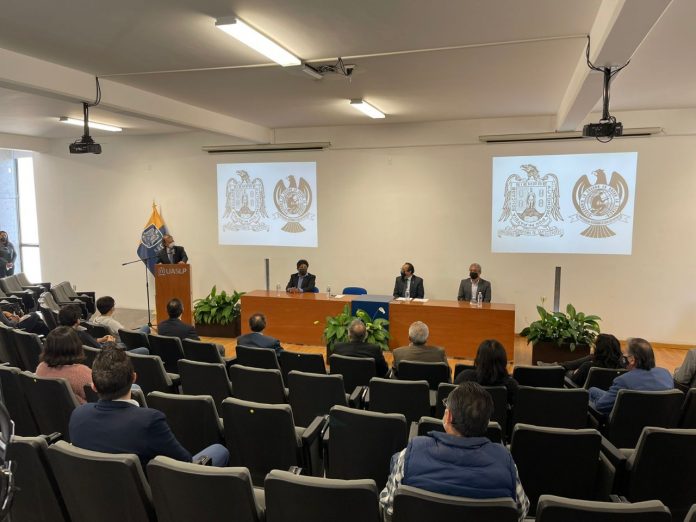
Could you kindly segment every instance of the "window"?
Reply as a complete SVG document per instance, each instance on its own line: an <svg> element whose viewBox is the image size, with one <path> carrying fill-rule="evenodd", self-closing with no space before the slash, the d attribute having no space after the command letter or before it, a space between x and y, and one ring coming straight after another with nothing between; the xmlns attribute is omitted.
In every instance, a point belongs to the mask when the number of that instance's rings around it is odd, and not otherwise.
<svg viewBox="0 0 696 522"><path fill-rule="evenodd" d="M33 164L33 157L21 157L17 160L17 182L19 225L19 245L22 270L31 282L40 282L42 279L40 257L39 240Z"/></svg>

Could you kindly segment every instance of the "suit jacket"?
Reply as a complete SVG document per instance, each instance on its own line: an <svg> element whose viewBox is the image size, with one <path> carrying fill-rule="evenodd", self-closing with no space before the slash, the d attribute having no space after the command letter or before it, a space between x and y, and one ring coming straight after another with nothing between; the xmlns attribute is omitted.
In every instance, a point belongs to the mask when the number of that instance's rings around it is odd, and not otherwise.
<svg viewBox="0 0 696 522"><path fill-rule="evenodd" d="M315 286L316 276L312 274L308 273L303 278L301 290L304 292L311 292ZM296 288L299 276L299 273L295 273L290 276L290 279L286 287L286 291L292 288Z"/></svg>
<svg viewBox="0 0 696 522"><path fill-rule="evenodd" d="M413 275L411 279L410 288L410 298L424 298L424 290L423 279L417 276ZM405 297L406 280L400 276L396 277L393 295L395 298L400 297Z"/></svg>
<svg viewBox="0 0 696 522"><path fill-rule="evenodd" d="M338 343L334 344L332 354L355 357L371 358L375 360L377 377L384 377L388 372L388 367L381 348L377 345L363 342L348 342L344 343Z"/></svg>
<svg viewBox="0 0 696 522"><path fill-rule="evenodd" d="M177 337L182 340L186 339L201 340L197 333L194 326L189 325L183 322L179 319L174 319L170 318L159 323L157 331L158 335Z"/></svg>
<svg viewBox="0 0 696 522"><path fill-rule="evenodd" d="M274 349L278 355L283 349L279 340L263 334L259 332L251 332L251 333L242 335L237 337L237 345L241 345L250 347L267 348Z"/></svg>
<svg viewBox="0 0 696 522"><path fill-rule="evenodd" d="M650 370L638 369L631 370L615 378L609 390L605 391L594 387L590 388L590 404L596 408L600 413L609 414L613 408L619 390L623 389L643 391L656 391L669 390L674 388L674 382L672 377L668 371L663 368L656 367Z"/></svg>
<svg viewBox="0 0 696 522"><path fill-rule="evenodd" d="M460 301L471 301L472 280L468 278L461 281L459 288L457 299ZM481 292L483 297L483 302L491 302L491 285L489 281L479 278L478 281L478 288L477 292Z"/></svg>
<svg viewBox="0 0 696 522"><path fill-rule="evenodd" d="M156 456L161 455L185 462L192 462L192 456L176 439L166 421L165 415L158 410L138 407L130 403L121 401L100 401L96 403L87 403L75 409L71 415L69 425L70 438L73 445L84 449L109 453L132 453L138 456L144 469L149 461Z"/></svg>
<svg viewBox="0 0 696 522"><path fill-rule="evenodd" d="M675 381L685 386L696 387L696 349L690 349L686 355L683 364L679 367L675 369L674 376Z"/></svg>
<svg viewBox="0 0 696 522"><path fill-rule="evenodd" d="M400 361L433 362L448 362L444 349L436 346L422 345L416 345L412 344L408 346L398 348L393 351L394 363L393 361L393 366L396 370Z"/></svg>
<svg viewBox="0 0 696 522"><path fill-rule="evenodd" d="M175 264L181 261L186 262L188 261L188 257L183 246L175 246L174 249L173 259ZM162 248L157 255L157 263L167 264L171 264L171 263L167 254L166 248Z"/></svg>

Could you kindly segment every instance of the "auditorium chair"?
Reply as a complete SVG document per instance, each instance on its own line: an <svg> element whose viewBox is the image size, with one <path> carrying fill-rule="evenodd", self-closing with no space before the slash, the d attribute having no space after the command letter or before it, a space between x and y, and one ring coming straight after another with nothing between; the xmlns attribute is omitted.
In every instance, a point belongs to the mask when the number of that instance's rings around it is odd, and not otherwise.
<svg viewBox="0 0 696 522"><path fill-rule="evenodd" d="M300 467L306 475L322 475L320 445L321 432L325 421L319 417L306 428L296 427L290 406L286 404L265 404L232 398L224 399L221 409L226 445L230 452L230 466L243 466L248 468L251 474L253 483L258 486L262 486L266 474L273 469L287 470L291 467Z"/></svg>
<svg viewBox="0 0 696 522"><path fill-rule="evenodd" d="M205 395L201 396L173 394L158 392L152 392L147 395L149 407L160 411L166 415L167 422L178 441L193 455L198 453L210 445L218 443L224 444L223 430L216 406L211 396Z"/></svg>
<svg viewBox="0 0 696 522"><path fill-rule="evenodd" d="M80 405L67 380L60 378L42 378L28 372L20 372L16 377L27 399L33 417L41 434L48 435L56 432L61 433L64 440L70 441L68 426L70 417L74 409Z"/></svg>
<svg viewBox="0 0 696 522"><path fill-rule="evenodd" d="M603 437L596 429L572 429L554 428L517 424L513 430L510 451L518 470L520 479L531 505L529 513L534 513L534 508L541 494L550 494L586 500L609 500L615 472L613 467L601 451Z"/></svg>
<svg viewBox="0 0 696 522"><path fill-rule="evenodd" d="M84 302L87 309L90 314L94 314L96 309L95 307L96 299L95 292L89 291L82 291L78 294L73 287L68 281L64 281L56 285L51 288L58 288L62 294L66 296L69 299L74 301L77 300Z"/></svg>
<svg viewBox="0 0 696 522"><path fill-rule="evenodd" d="M440 383L451 383L449 364L441 362L401 361L398 365L397 379L401 380L416 381L423 380L427 381L431 390L437 390Z"/></svg>
<svg viewBox="0 0 696 522"><path fill-rule="evenodd" d="M97 521L102 522L155 522L156 518L149 487L137 456L132 454L111 454L91 451L75 447L63 441L59 441L49 447L47 452L63 498L73 522Z"/></svg>
<svg viewBox="0 0 696 522"><path fill-rule="evenodd" d="M148 334L149 348L151 355L159 356L162 361L167 372L172 373L176 373L178 369L177 362L181 359L185 359L181 341L178 337Z"/></svg>
<svg viewBox="0 0 696 522"><path fill-rule="evenodd" d="M607 391L611 386L615 378L625 373L628 370L622 369L615 369L594 367L589 369L589 372L585 382L581 387L589 390L592 386ZM580 387L566 375L565 380L565 386L571 388L576 388Z"/></svg>
<svg viewBox="0 0 696 522"><path fill-rule="evenodd" d="M137 383L146 394L155 391L161 391L167 393L177 393L181 381L179 375L174 373L168 373L165 369L161 359L155 355L143 355L126 352L130 358L137 376Z"/></svg>
<svg viewBox="0 0 696 522"><path fill-rule="evenodd" d="M15 273L15 278L22 287L38 286L43 288L45 291L49 291L51 286L51 282L32 283L29 281L25 273L21 272L16 274Z"/></svg>
<svg viewBox="0 0 696 522"><path fill-rule="evenodd" d="M306 373L312 373L326 375L326 368L323 356L319 354L302 353L285 350L280 353L278 358L284 381L287 383L287 377L290 371L298 371Z"/></svg>
<svg viewBox="0 0 696 522"><path fill-rule="evenodd" d="M120 341L125 345L128 350L131 350L137 348L144 347L149 349L149 341L146 333L143 332L125 329L119 329L118 334Z"/></svg>
<svg viewBox="0 0 696 522"><path fill-rule="evenodd" d="M679 427L685 429L696 429L696 388L690 388L687 393L682 407Z"/></svg>
<svg viewBox="0 0 696 522"><path fill-rule="evenodd" d="M45 292L41 294L38 303L38 307L45 322L50 330L52 330L59 326L58 315L60 307L55 301L52 294L49 292Z"/></svg>
<svg viewBox="0 0 696 522"><path fill-rule="evenodd" d="M140 407L144 408L148 407L145 397L141 389L133 388L131 390L131 399L136 401ZM87 402L95 403L99 401L99 397L97 392L89 385L84 385L83 388Z"/></svg>
<svg viewBox="0 0 696 522"><path fill-rule="evenodd" d="M336 405L349 406L344 389L343 379L341 375L324 375L294 371L288 373L289 401L296 424L300 426L307 426L318 416L327 415L332 407Z"/></svg>
<svg viewBox="0 0 696 522"><path fill-rule="evenodd" d="M417 422L423 416L431 416L431 408L430 391L427 381L400 381L389 379L375 378L370 379L369 388L368 410L385 413L399 413L405 416L407 423Z"/></svg>
<svg viewBox="0 0 696 522"><path fill-rule="evenodd" d="M0 310L6 311L22 315L24 310L22 299L21 297L6 294L0 287Z"/></svg>
<svg viewBox="0 0 696 522"><path fill-rule="evenodd" d="M47 453L50 439L44 436L26 437L15 435L8 447L6 459L15 463L13 470L15 490L10 513L10 519L15 522L68 522L70 518L61 494L52 468L49 462Z"/></svg>
<svg viewBox="0 0 696 522"><path fill-rule="evenodd" d="M0 323L0 363L9 363L10 366L23 369L23 364L16 347L12 328Z"/></svg>
<svg viewBox="0 0 696 522"><path fill-rule="evenodd" d="M588 412L589 394L587 390L581 388L577 389L567 389L520 386L518 390L516 402L512 410L512 425L520 423L540 426L575 429L588 427Z"/></svg>
<svg viewBox="0 0 696 522"><path fill-rule="evenodd" d="M566 370L561 366L516 366L513 370L513 378L517 381L520 386L526 386L552 388L562 388L564 384L564 379Z"/></svg>
<svg viewBox="0 0 696 522"><path fill-rule="evenodd" d="M87 321L81 321L81 326L85 328L90 335L96 339L98 339L110 335L110 330L106 326L94 323Z"/></svg>
<svg viewBox="0 0 696 522"><path fill-rule="evenodd" d="M18 376L22 371L18 368L4 365L0 365L0 391L2 395L2 401L15 425L15 434L20 436L33 437L40 433L30 409L28 400L19 382Z"/></svg>
<svg viewBox="0 0 696 522"><path fill-rule="evenodd" d="M223 400L233 396L232 387L225 365L221 363L215 364L182 359L178 362L178 366L181 382L182 392L189 395L210 395L213 399L217 407L221 406Z"/></svg>
<svg viewBox="0 0 696 522"><path fill-rule="evenodd" d="M518 522L518 517L516 502L511 498L474 499L440 494L405 485L400 485L395 493L394 498L392 522L420 522L428 520L434 521L459 520L482 522Z"/></svg>
<svg viewBox="0 0 696 522"><path fill-rule="evenodd" d="M686 516L684 520L684 522L696 522L696 502L690 509Z"/></svg>
<svg viewBox="0 0 696 522"><path fill-rule="evenodd" d="M412 424L409 436L409 440L416 436L423 436L432 431L444 432L444 426L442 418L426 417L425 416L420 418L417 424ZM502 443L503 439L503 431L499 423L491 421L488 425L486 436L491 442L498 443Z"/></svg>
<svg viewBox="0 0 696 522"><path fill-rule="evenodd" d="M222 364L229 366L237 360L233 358L226 358L220 355L216 343L199 341L188 339L183 339L182 343L184 358L190 361L194 361L217 364Z"/></svg>
<svg viewBox="0 0 696 522"><path fill-rule="evenodd" d="M20 298L22 301L24 309L28 312L36 310L37 301L41 293L41 291L34 289L23 289L16 279L11 276L8 277L0 278L0 288L6 295Z"/></svg>
<svg viewBox="0 0 696 522"><path fill-rule="evenodd" d="M9 334L13 341L21 362L21 368L31 372L35 372L40 361L40 357L43 350L43 344L39 336L35 334L16 329L10 329Z"/></svg>
<svg viewBox="0 0 696 522"><path fill-rule="evenodd" d="M342 294L347 295L364 295L368 293L366 289L361 287L346 287L342 289Z"/></svg>
<svg viewBox="0 0 696 522"><path fill-rule="evenodd" d="M586 521L599 522L672 522L672 517L668 508L658 500L633 503L602 502L573 499L544 494L538 500L536 522L582 522Z"/></svg>
<svg viewBox="0 0 696 522"><path fill-rule="evenodd" d="M277 370L280 371L280 367L276 353L274 349L251 347L241 345L237 345L236 350L236 363L248 367Z"/></svg>
<svg viewBox="0 0 696 522"><path fill-rule="evenodd" d="M371 358L352 357L334 354L329 357L330 374L342 374L346 393L352 394L357 386L367 386L372 378L376 376L375 360Z"/></svg>
<svg viewBox="0 0 696 522"><path fill-rule="evenodd" d="M264 509L263 492L254 489L248 469L241 467L231 467L219 468L178 461L164 456L157 456L147 464L147 473L158 522L216 522L222 519L249 522L262 522L264 518Z"/></svg>
<svg viewBox="0 0 696 522"><path fill-rule="evenodd" d="M355 479L374 479L379 492L384 488L389 474L391 458L393 454L402 450L406 447L408 436L408 429L405 417L401 414L388 414L354 409L341 406L334 406L329 413L329 427L324 434L326 478Z"/></svg>
<svg viewBox="0 0 696 522"><path fill-rule="evenodd" d="M335 522L381 522L377 488L373 480L344 480L315 477L299 476L284 470L272 470L266 477L264 483L266 506L266 522L328 521Z"/></svg>
<svg viewBox="0 0 696 522"><path fill-rule="evenodd" d="M507 402L507 389L503 386L484 386L483 388L490 394L493 400L494 410L491 416L491 421L496 422L500 425L504 435L508 433L507 429L508 423L509 406ZM444 415L444 401L457 386L458 385L446 384L443 383L438 386L438 391L435 406L435 417L440 418Z"/></svg>
<svg viewBox="0 0 696 522"><path fill-rule="evenodd" d="M101 348L96 348L89 346L83 345L83 349L85 356L85 361L82 363L91 368L97 355L101 352Z"/></svg>
<svg viewBox="0 0 696 522"><path fill-rule="evenodd" d="M280 370L275 370L251 367L247 367L240 364L235 364L228 369L232 386L233 396L238 399L269 404L278 404L287 403L288 394L286 388L284 387Z"/></svg>
<svg viewBox="0 0 696 522"><path fill-rule="evenodd" d="M80 309L82 318L87 319L92 315L86 303L82 299L68 297L64 290L64 288L60 286L53 286L50 291L57 304L61 307L72 305L77 307Z"/></svg>

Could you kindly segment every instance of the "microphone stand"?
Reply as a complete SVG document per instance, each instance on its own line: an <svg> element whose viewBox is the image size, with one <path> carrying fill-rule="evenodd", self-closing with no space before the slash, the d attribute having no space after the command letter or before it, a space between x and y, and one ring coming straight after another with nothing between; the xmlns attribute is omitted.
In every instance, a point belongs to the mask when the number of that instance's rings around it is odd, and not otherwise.
<svg viewBox="0 0 696 522"><path fill-rule="evenodd" d="M148 269L147 261L152 259L156 259L159 255L154 255L144 258L139 258L139 259L123 263L122 262L122 266L124 266L140 262L144 262L143 264L145 272L146 287L147 303L147 307L148 319L147 324L150 328L153 326L151 322L151 311L149 295L149 280L147 275Z"/></svg>

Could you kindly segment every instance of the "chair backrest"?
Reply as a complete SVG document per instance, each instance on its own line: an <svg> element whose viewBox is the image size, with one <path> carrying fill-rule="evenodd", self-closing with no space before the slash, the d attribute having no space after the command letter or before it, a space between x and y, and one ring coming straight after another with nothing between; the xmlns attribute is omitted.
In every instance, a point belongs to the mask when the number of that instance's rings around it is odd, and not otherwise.
<svg viewBox="0 0 696 522"><path fill-rule="evenodd" d="M184 339L182 343L185 360L216 364L225 363L219 352L215 343Z"/></svg>
<svg viewBox="0 0 696 522"><path fill-rule="evenodd" d="M645 426L669 428L674 428L678 425L684 394L678 390L654 391L639 391L622 389L618 392L616 400L608 419L605 435L617 448L634 448L642 431Z"/></svg>
<svg viewBox="0 0 696 522"><path fill-rule="evenodd" d="M8 363L12 366L18 368L23 369L23 364L15 345L15 339L12 331L13 329L0 323L0 358L2 363Z"/></svg>
<svg viewBox="0 0 696 522"><path fill-rule="evenodd" d="M690 509L687 514L684 520L684 522L696 522L696 502Z"/></svg>
<svg viewBox="0 0 696 522"><path fill-rule="evenodd" d="M435 431L444 432L444 425L441 418L427 417L421 417L418 422L417 427L417 436L425 436L429 431ZM502 443L503 439L503 431L499 423L491 421L488 425L486 436L491 442L498 443Z"/></svg>
<svg viewBox="0 0 696 522"><path fill-rule="evenodd" d="M298 426L308 427L316 416L327 415L332 407L336 405L348 406L344 389L343 379L341 375L325 375L301 372L292 370L288 375L289 397L289 403L292 409L295 422Z"/></svg>
<svg viewBox="0 0 696 522"><path fill-rule="evenodd" d="M50 292L43 292L39 298L39 302L45 305L45 307L56 312L60 312L60 307L56 301L52 293Z"/></svg>
<svg viewBox="0 0 696 522"><path fill-rule="evenodd" d="M437 390L439 383L450 383L450 369L449 364L442 362L401 361L398 366L398 378L401 380L409 380L411 381L424 380L428 382L430 389Z"/></svg>
<svg viewBox="0 0 696 522"><path fill-rule="evenodd" d="M148 338L150 347L150 354L159 356L164 364L166 371L170 373L176 373L178 369L177 364L178 360L185 358L184 355L181 340L177 337L148 334Z"/></svg>
<svg viewBox="0 0 696 522"><path fill-rule="evenodd" d="M230 520L249 522L261 522L263 508L257 504L249 472L246 468L238 467L218 468L177 461L168 457L158 456L150 461L147 466L147 472L157 516L159 522L215 522L220 520L223 515Z"/></svg>
<svg viewBox="0 0 696 522"><path fill-rule="evenodd" d="M655 427L645 427L642 432L633 455L629 459L627 465L630 475L630 485L628 498L631 502L656 499L661 501L670 509L675 520L682 520L696 500L696 481L693 474L696 469L696 430L653 428Z"/></svg>
<svg viewBox="0 0 696 522"><path fill-rule="evenodd" d="M43 343L37 334L30 333L15 329L10 331L10 336L14 338L14 343L22 363L23 369L33 372L36 371L43 348Z"/></svg>
<svg viewBox="0 0 696 522"><path fill-rule="evenodd" d="M491 419L492 422L497 422L501 427L503 433L507 433L509 406L507 402L507 388L503 386L484 386L493 399L494 409ZM444 406L443 402L457 386L451 384L441 383L438 387L437 397L435 405L435 416L441 419L444 413Z"/></svg>
<svg viewBox="0 0 696 522"><path fill-rule="evenodd" d="M173 394L158 392L152 392L147 395L148 406L158 410L166 415L168 424L178 441L193 455L213 444L223 443L222 427L216 406L211 396L205 395L198 396Z"/></svg>
<svg viewBox="0 0 696 522"><path fill-rule="evenodd" d="M56 521L68 521L69 517L47 455L48 444L43 437L30 437L14 436L7 449L7 459L19 463L13 470L16 490L14 494L12 507L10 512L12 520L21 521L51 522Z"/></svg>
<svg viewBox="0 0 696 522"><path fill-rule="evenodd" d="M240 364L244 366L257 368L279 370L280 372L280 366L274 349L251 347L241 345L237 345L236 352L237 364Z"/></svg>
<svg viewBox="0 0 696 522"><path fill-rule="evenodd" d="M526 386L552 388L562 388L564 383L565 369L561 366L545 366L541 367L535 366L516 366L513 371L513 378L517 381L520 386Z"/></svg>
<svg viewBox="0 0 696 522"><path fill-rule="evenodd" d="M621 375L627 371L626 369L618 369L591 367L583 387L587 389L594 387L604 390L608 390L611 386L615 378Z"/></svg>
<svg viewBox="0 0 696 522"><path fill-rule="evenodd" d="M21 272L16 274L15 273L15 278L19 283L22 286L29 286L33 284L28 280L28 279L25 273Z"/></svg>
<svg viewBox="0 0 696 522"><path fill-rule="evenodd" d="M342 294L347 295L363 295L367 294L367 290L364 288L360 287L356 287L352 286L354 287L347 287L343 288Z"/></svg>
<svg viewBox="0 0 696 522"><path fill-rule="evenodd" d="M378 491L373 480L343 480L301 476L283 470L272 470L267 476L264 483L266 498L266 522L324 521L341 522L381 522L378 500Z"/></svg>
<svg viewBox="0 0 696 522"><path fill-rule="evenodd" d="M518 518L516 502L511 498L473 499L440 494L404 485L400 485L394 496L394 500L392 522L420 522L426 520L474 520L478 522L516 522Z"/></svg>
<svg viewBox="0 0 696 522"><path fill-rule="evenodd" d="M645 502L627 503L589 501L566 498L550 495L542 495L538 502L536 522L578 522L588 520L595 522L671 522L672 517L668 508L657 499Z"/></svg>
<svg viewBox="0 0 696 522"><path fill-rule="evenodd" d="M290 371L298 371L306 373L313 373L326 375L326 369L323 356L320 354L302 353L285 350L279 354L279 362L283 376L284 382L287 383L287 377Z"/></svg>
<svg viewBox="0 0 696 522"><path fill-rule="evenodd" d="M574 429L551 428L521 424L517 424L513 430L510 451L518 470L520 478L533 509L540 495L544 493L589 500L595 498L598 480L601 443L602 438L599 432L593 429Z"/></svg>
<svg viewBox="0 0 696 522"><path fill-rule="evenodd" d="M81 449L61 441L48 448L48 455L71 519L75 522L98 520L102 522L121 522L126 520L134 522L155 522L155 515L149 485L145 479L138 456L130 454L108 454Z"/></svg>
<svg viewBox="0 0 696 522"><path fill-rule="evenodd" d="M329 357L330 373L343 375L345 390L350 395L357 386L365 386L369 384L371 378L376 377L376 365L374 359L370 358L353 357L334 354Z"/></svg>
<svg viewBox="0 0 696 522"><path fill-rule="evenodd" d="M233 391L233 396L238 399L269 404L279 404L286 403L287 399L281 376L280 370L276 370L242 366L237 363L229 368L229 373Z"/></svg>
<svg viewBox="0 0 696 522"><path fill-rule="evenodd" d="M119 329L118 332L120 341L126 346L129 350L141 347L149 348L149 342L147 334L143 332L136 331L125 329Z"/></svg>
<svg viewBox="0 0 696 522"><path fill-rule="evenodd" d="M406 420L402 414L389 414L352 409L342 406L335 406L330 410L329 423L328 460L325 462L327 478L356 479L370 478L374 480L380 492L384 487L389 474L392 455L406 447L408 435Z"/></svg>
<svg viewBox="0 0 696 522"><path fill-rule="evenodd" d="M696 429L696 388L690 388L686 394L686 397L683 403L679 427L686 429Z"/></svg>
<svg viewBox="0 0 696 522"><path fill-rule="evenodd" d="M18 292L24 290L17 280L13 276L8 276L0 279L0 284L5 292Z"/></svg>
<svg viewBox="0 0 696 522"><path fill-rule="evenodd" d="M87 332L93 337L97 339L110 335L110 331L106 326L94 323L87 321L85 321L80 324L86 328Z"/></svg>
<svg viewBox="0 0 696 522"><path fill-rule="evenodd" d="M583 388L569 389L547 388L520 386L518 392L516 402L513 408L513 425L519 423L542 426L575 429L587 427L589 392Z"/></svg>
<svg viewBox="0 0 696 522"><path fill-rule="evenodd" d="M172 381L165 369L161 359L155 355L143 355L126 352L131 359L134 369L137 374L137 383L145 393L149 393L153 391L173 392L174 390Z"/></svg>
<svg viewBox="0 0 696 522"><path fill-rule="evenodd" d="M41 434L47 435L57 432L63 434L63 439L69 442L69 420L72 412L79 404L67 380L60 378L42 378L28 372L17 373L17 378L27 399L34 418Z"/></svg>
<svg viewBox="0 0 696 522"><path fill-rule="evenodd" d="M225 440L230 453L230 466L246 466L250 471L254 485L262 485L266 474L273 469L287 469L291 466L300 465L300 442L297 437L291 409L288 404L265 404L230 398L223 400L221 411L224 424Z"/></svg>
<svg viewBox="0 0 696 522"><path fill-rule="evenodd" d="M183 393L190 395L208 395L212 396L215 403L218 408L224 399L232 396L232 386L225 365L221 363L215 364L181 359L178 364L180 378Z"/></svg>
<svg viewBox="0 0 696 522"><path fill-rule="evenodd" d="M83 350L85 355L85 359L84 364L91 368L97 355L101 352L101 349L83 345Z"/></svg>
<svg viewBox="0 0 696 522"><path fill-rule="evenodd" d="M43 304L39 304L39 310L41 313L41 315L49 330L50 331L58 327L59 325L57 319L57 313L49 308Z"/></svg>
<svg viewBox="0 0 696 522"><path fill-rule="evenodd" d="M431 410L430 401L430 391L427 381L406 381L376 378L370 379L369 390L369 411L388 413L400 413L404 415L408 423L416 422L423 416L428 416Z"/></svg>
<svg viewBox="0 0 696 522"><path fill-rule="evenodd" d="M29 403L22 388L19 383L18 376L21 372L18 368L7 366L0 366L0 389L2 401L15 425L15 433L20 436L32 437L38 435L39 431L30 408Z"/></svg>

